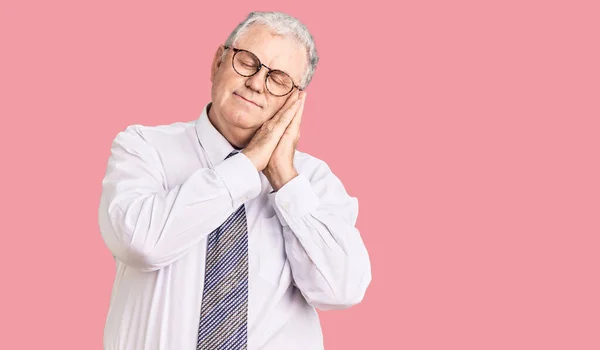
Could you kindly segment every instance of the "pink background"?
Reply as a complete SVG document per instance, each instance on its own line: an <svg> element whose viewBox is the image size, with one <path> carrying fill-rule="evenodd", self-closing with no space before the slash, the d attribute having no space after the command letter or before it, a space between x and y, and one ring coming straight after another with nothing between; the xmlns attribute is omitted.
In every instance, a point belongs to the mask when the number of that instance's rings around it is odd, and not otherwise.
<svg viewBox="0 0 600 350"><path fill-rule="evenodd" d="M0 3L0 84L2 212L1 349L39 349L44 344L54 349L101 349L103 329L114 275L114 263L100 236L97 221L100 187L113 137L131 123L157 124L196 119L209 97L209 66L215 50L250 10L281 10L297 16L310 27L322 59L308 93L299 148L327 161L360 203L359 227L372 257L373 281L362 304L344 311L321 312L326 349L600 349L600 219L599 210L600 27L598 1L416 1L397 3L390 1L347 2L299 1L287 6L281 1L145 2L99 1L16 1Z"/></svg>

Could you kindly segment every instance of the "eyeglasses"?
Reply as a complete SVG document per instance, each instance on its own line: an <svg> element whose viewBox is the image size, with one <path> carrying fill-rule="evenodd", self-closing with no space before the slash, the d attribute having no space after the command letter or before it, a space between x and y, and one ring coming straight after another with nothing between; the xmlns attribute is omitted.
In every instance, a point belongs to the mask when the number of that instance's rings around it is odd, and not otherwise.
<svg viewBox="0 0 600 350"><path fill-rule="evenodd" d="M292 92L294 87L301 90L293 81L293 79L286 73L280 70L272 69L261 63L257 56L249 51L241 49L233 48L228 46L224 46L225 49L232 49L234 53L233 55L232 62L233 69L240 75L246 77L251 77L258 73L264 66L268 71L265 78L265 84L268 91L272 94L279 97L284 96Z"/></svg>

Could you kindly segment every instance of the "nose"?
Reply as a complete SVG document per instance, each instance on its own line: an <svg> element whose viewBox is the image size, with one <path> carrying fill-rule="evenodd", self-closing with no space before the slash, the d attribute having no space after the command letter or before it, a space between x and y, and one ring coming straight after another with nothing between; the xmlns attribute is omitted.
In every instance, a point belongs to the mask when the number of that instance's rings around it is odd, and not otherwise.
<svg viewBox="0 0 600 350"><path fill-rule="evenodd" d="M262 64L258 72L252 76L248 78L246 82L246 86L251 89L258 93L263 93L265 88L264 84L265 86L266 74L268 73L268 69L263 69L263 68Z"/></svg>

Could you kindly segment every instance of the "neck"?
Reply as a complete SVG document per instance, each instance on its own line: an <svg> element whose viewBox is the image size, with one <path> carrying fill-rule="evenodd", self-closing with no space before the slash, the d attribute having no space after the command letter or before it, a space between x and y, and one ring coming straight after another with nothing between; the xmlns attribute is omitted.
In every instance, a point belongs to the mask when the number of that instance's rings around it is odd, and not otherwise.
<svg viewBox="0 0 600 350"><path fill-rule="evenodd" d="M212 103L207 107L208 111L208 116L209 120L212 124L223 136L235 149L239 150L245 147L249 142L252 138L254 131L237 128L226 122L224 118L218 118L216 114L219 112L213 108Z"/></svg>

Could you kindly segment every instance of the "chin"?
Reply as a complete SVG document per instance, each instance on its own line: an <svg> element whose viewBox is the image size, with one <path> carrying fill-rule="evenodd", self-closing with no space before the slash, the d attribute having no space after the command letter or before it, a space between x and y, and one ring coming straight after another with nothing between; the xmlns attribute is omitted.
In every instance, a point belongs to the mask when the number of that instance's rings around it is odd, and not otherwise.
<svg viewBox="0 0 600 350"><path fill-rule="evenodd" d="M228 106L223 109L223 116L227 121L230 124L236 127L246 129L253 129L257 127L257 122L260 118L249 111L232 106Z"/></svg>

